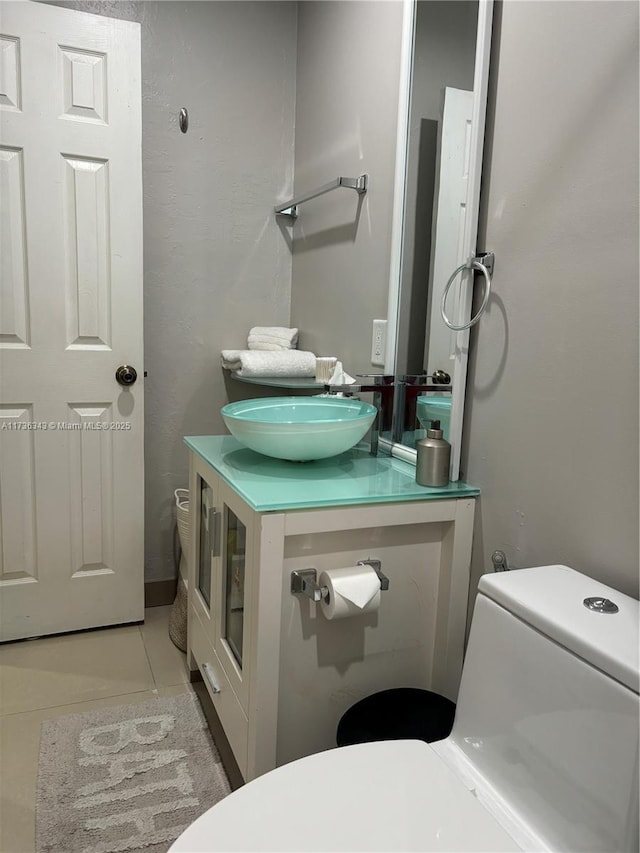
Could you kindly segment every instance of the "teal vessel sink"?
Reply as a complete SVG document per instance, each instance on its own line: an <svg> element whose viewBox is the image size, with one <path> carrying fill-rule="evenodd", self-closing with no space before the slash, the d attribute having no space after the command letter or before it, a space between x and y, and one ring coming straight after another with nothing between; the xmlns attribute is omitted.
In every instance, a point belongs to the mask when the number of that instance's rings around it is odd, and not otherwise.
<svg viewBox="0 0 640 853"><path fill-rule="evenodd" d="M421 426L426 430L431 428L431 422L435 420L439 420L445 441L449 439L450 429L451 405L451 397L419 396L416 400L416 414Z"/></svg>
<svg viewBox="0 0 640 853"><path fill-rule="evenodd" d="M245 446L264 455L284 460L305 461L330 458L350 449L362 439L373 423L376 415L376 408L369 403L343 398L318 396L314 397L280 397L253 399L228 404L220 410L225 424L233 436Z"/></svg>

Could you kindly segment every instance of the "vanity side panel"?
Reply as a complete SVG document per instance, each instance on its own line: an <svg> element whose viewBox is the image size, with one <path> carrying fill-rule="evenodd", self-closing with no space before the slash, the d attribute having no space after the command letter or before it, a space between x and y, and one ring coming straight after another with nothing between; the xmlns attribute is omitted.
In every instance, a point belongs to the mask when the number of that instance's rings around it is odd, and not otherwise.
<svg viewBox="0 0 640 853"><path fill-rule="evenodd" d="M249 696L248 759L246 782L276 767L279 663L281 634L280 630L282 605L281 584L283 561L285 514L276 513L259 515L259 521L254 526L254 553L259 554L260 567L253 577L254 590L253 599L257 604L252 615L250 626L250 653L253 665Z"/></svg>
<svg viewBox="0 0 640 853"><path fill-rule="evenodd" d="M441 541L447 523L398 524L386 526L379 520L372 520L368 529L334 530L289 536L285 539L282 593L277 761L279 765L309 754L336 746L335 733L342 714L359 699L379 690L403 686L429 688L431 684L437 617L439 577L443 561ZM383 572L390 580L389 590L382 593L379 611L358 617L327 621L319 606L290 592L290 573L295 569L314 567L319 571L353 565L360 559L381 559Z"/></svg>

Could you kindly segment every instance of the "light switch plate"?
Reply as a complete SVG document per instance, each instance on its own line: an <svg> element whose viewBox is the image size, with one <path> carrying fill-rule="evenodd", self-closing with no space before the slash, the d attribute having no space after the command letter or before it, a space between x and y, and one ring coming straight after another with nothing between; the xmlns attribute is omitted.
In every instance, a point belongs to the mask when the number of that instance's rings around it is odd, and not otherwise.
<svg viewBox="0 0 640 853"><path fill-rule="evenodd" d="M380 319L374 319L373 324L371 362L373 366L385 367L386 338L387 321Z"/></svg>

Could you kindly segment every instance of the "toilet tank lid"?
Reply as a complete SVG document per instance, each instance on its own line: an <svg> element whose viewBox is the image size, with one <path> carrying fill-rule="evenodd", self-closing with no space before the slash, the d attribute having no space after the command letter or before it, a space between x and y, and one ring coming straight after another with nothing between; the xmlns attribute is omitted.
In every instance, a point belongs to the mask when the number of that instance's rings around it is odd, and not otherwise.
<svg viewBox="0 0 640 853"><path fill-rule="evenodd" d="M640 602L565 565L552 565L482 575L478 591L552 639L634 691L639 693L639 638ZM618 613L602 613L588 609L583 602L590 597L608 598L619 607Z"/></svg>

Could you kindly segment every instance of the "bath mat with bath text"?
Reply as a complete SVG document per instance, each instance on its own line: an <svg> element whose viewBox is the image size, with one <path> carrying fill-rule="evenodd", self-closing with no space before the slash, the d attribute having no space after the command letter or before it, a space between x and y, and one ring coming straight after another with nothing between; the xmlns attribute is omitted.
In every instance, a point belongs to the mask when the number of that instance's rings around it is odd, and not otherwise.
<svg viewBox="0 0 640 853"><path fill-rule="evenodd" d="M230 792L230 785L197 700L191 693L49 719L42 724L36 812L36 853L165 853L176 838L193 820Z"/></svg>

